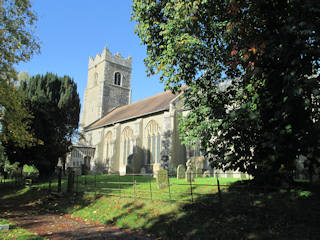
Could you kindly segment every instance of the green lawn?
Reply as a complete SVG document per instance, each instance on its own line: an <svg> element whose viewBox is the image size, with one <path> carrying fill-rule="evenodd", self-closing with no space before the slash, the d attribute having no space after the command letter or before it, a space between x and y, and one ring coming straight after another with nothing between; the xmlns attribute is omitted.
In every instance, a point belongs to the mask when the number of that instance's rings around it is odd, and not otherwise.
<svg viewBox="0 0 320 240"><path fill-rule="evenodd" d="M169 178L170 187L163 189L159 189L156 183L156 179L152 177L136 176L121 176L121 177L114 175L88 175L86 176L79 176L75 177L74 192L85 192L100 195L109 195L134 198L140 199L144 199L168 201L172 200L185 201L189 202L205 195L215 193L218 191L217 182L217 178L196 178L191 184L183 179ZM221 186L221 190L225 189L231 183L242 179L239 178L221 178L219 181ZM67 190L67 180L63 178L62 185L63 192ZM51 184L52 190L56 191L58 185L56 179ZM42 184L34 185L36 187L48 187L47 182Z"/></svg>
<svg viewBox="0 0 320 240"><path fill-rule="evenodd" d="M181 197L180 201L169 201L169 188L159 190L154 178L141 177L122 176L119 183L119 177L102 175L96 176L78 176L78 194L70 194L64 197L55 199L47 197L48 184L43 183L34 185L27 190L20 190L19 195L10 194L12 198L18 198L22 200L42 197L38 206L41 211L49 211L66 213L94 222L121 227L149 234L156 238L165 239L316 239L320 234L318 219L320 215L320 201L319 186L311 186L307 183L301 182L291 189L279 189L275 190L247 188L245 183L240 189L235 181L240 179L220 179L221 189L226 185L230 187L223 189L219 197L216 186L194 185L198 184L209 184L216 185L216 178L197 178L193 184L194 200L192 204L190 197L190 185L176 185L180 184L188 184L183 180L170 179L170 187L171 199ZM136 190L133 185L127 185L126 182L133 182L136 181ZM56 182L52 182L52 189L56 189ZM63 181L63 189L66 189L66 181ZM121 189L121 196L109 196L120 194L119 185ZM150 185L152 190L152 202L150 194ZM81 192L88 189L87 193ZM138 198L139 195L146 198Z"/></svg>
<svg viewBox="0 0 320 240"><path fill-rule="evenodd" d="M74 216L81 217L90 221L141 231L163 239L312 239L312 236L320 236L320 228L317 220L320 215L319 196L317 192L307 188L299 187L290 191L283 189L279 191L263 192L257 190L251 191L244 189L240 190L232 186L221 193L221 202L216 193L199 196L192 203L161 201L162 200L152 201L139 199L102 196L88 205L77 205L69 212ZM206 182L214 179L199 179L195 182ZM221 183L226 184L231 179L226 179ZM141 186L147 188L148 182ZM198 189L203 193L206 189ZM165 189L163 194L167 195ZM166 200L166 195L162 198ZM206 196L211 198L202 198Z"/></svg>

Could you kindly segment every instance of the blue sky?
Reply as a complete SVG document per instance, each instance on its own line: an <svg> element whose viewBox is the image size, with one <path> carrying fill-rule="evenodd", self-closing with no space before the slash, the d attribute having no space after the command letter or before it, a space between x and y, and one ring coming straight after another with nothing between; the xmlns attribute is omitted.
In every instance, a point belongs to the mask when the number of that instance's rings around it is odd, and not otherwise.
<svg viewBox="0 0 320 240"><path fill-rule="evenodd" d="M44 74L48 72L56 73L60 76L67 75L71 76L77 84L80 97L82 101L87 81L88 60L90 55L95 57L97 53L101 53L105 46L114 54L119 51L123 57L133 56L131 81L132 95L132 101L134 102L163 91L164 85L160 83L158 76L147 78L146 71L143 60L146 56L146 48L140 44L140 39L134 33L134 27L136 23L130 21L132 0L32 0L33 8L38 15L37 32L41 43L41 53L33 57L29 62L18 65L17 70L23 70L28 72L31 76L37 74Z"/></svg>

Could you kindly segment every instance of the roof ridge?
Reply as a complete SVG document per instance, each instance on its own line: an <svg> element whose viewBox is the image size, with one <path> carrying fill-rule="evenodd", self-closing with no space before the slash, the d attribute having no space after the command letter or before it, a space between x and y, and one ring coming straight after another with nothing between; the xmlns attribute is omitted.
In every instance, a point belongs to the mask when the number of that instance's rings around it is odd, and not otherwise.
<svg viewBox="0 0 320 240"><path fill-rule="evenodd" d="M169 106L173 99L175 99L181 93L174 93L170 90L167 90L156 94L140 100L130 104L120 106L107 113L102 117L96 121L86 127L85 130L91 130L99 128L107 125L113 123L113 124L121 122L132 119L138 117L142 117L151 113L155 113L167 110L169 109Z"/></svg>

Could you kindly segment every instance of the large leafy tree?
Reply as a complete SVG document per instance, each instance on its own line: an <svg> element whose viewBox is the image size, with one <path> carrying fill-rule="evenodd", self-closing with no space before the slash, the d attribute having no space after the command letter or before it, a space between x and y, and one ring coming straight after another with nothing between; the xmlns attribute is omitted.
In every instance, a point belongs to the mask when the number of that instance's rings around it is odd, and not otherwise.
<svg viewBox="0 0 320 240"><path fill-rule="evenodd" d="M47 177L53 172L59 157L63 157L68 152L68 148L71 144L72 138L76 132L78 125L80 109L80 101L75 82L68 76L60 77L52 73L48 73L44 75L37 75L26 81L20 82L20 88L27 98L27 105L34 116L31 125L31 130L37 139L41 140L42 144L25 149L16 147L11 144L6 144L6 149L9 160L13 162L17 161L21 163L34 164L38 169L41 177Z"/></svg>
<svg viewBox="0 0 320 240"><path fill-rule="evenodd" d="M22 96L14 85L17 75L14 65L22 61L29 61L33 54L39 51L39 46L37 38L34 34L35 23L37 19L35 14L31 8L30 0L0 0L0 125L8 130L4 132L0 130L0 142L6 142L10 141L13 142L18 146L30 146L36 142L28 130L31 116L24 105Z"/></svg>
<svg viewBox="0 0 320 240"><path fill-rule="evenodd" d="M291 179L297 157L303 154L306 158L305 164L312 174L314 166L318 164L320 131L319 126L319 88L320 30L320 2L315 0L219 0L215 1L205 0L182 1L178 0L134 0L133 9L133 19L138 22L136 32L147 47L147 57L145 61L149 74L161 73L160 80L165 82L167 88L178 90L182 82L188 85L185 95L185 104L190 110L188 117L184 118L180 127L182 137L185 143L192 143L198 138L213 167L224 169L238 169L251 174L258 180L269 182L278 182Z"/></svg>

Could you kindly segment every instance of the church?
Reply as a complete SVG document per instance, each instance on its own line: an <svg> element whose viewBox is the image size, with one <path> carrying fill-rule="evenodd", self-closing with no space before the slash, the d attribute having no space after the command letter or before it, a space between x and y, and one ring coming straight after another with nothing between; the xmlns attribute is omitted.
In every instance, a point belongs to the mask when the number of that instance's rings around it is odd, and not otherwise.
<svg viewBox="0 0 320 240"><path fill-rule="evenodd" d="M80 123L80 130L84 138L78 146L74 146L72 152L67 159L67 166L78 167L82 164L86 164L91 171L109 173L118 173L122 175L133 173L155 173L162 167L167 168L172 174L180 163L184 165L188 158L200 156L199 147L187 147L181 144L178 131L178 116L185 114L183 107L183 99L181 94L174 94L170 91L166 91L136 102L131 103L131 83L132 57L124 58L118 53L114 55L105 47L103 51L94 58L90 57L88 67L88 80L84 95L84 100ZM78 161L71 160L71 156L78 157Z"/></svg>

